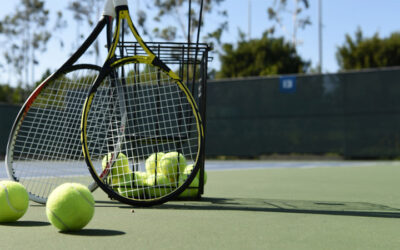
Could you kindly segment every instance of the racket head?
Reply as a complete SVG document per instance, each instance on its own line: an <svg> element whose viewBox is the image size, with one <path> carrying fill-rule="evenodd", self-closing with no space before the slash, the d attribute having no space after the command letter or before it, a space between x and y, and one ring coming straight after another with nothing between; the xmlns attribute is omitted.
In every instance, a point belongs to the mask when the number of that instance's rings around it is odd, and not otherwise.
<svg viewBox="0 0 400 250"><path fill-rule="evenodd" d="M87 185L93 182L86 168L80 145L80 130L81 110L88 92L93 81L102 68L88 63L65 67L49 77L36 88L21 108L13 125L8 141L6 159L6 169L10 179L22 183L26 188L32 201L45 204L51 191L59 185L66 182L77 182Z"/></svg>
<svg viewBox="0 0 400 250"><path fill-rule="evenodd" d="M116 61L109 67L103 67L102 73L92 87L86 100L82 114L82 145L86 162L93 177L97 183L111 198L136 206L149 206L163 203L178 195L192 182L199 168L199 158L201 153L204 134L200 117L197 106L190 92L184 84L178 79L171 77L172 73L161 67L154 66L146 57L134 56ZM168 153L169 161L165 155L161 159L153 160L156 153ZM102 178L109 163L111 170ZM153 164L153 169L146 168L146 164ZM126 165L129 170L123 170ZM106 160L113 157L115 160ZM150 157L152 162L148 163Z"/></svg>

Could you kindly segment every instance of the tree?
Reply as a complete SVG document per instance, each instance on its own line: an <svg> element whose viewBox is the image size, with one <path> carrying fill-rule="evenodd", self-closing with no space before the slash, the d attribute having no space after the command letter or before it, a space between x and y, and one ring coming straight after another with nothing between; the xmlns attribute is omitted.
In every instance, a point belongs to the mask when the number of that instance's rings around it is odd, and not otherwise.
<svg viewBox="0 0 400 250"><path fill-rule="evenodd" d="M39 63L36 58L36 51L44 52L46 49L46 45L49 40L51 35L47 28L47 24L49 19L49 11L45 8L44 1L34 0L21 0L20 3L13 14L5 16L3 20L0 20L0 34L6 37L7 41L4 45L4 55L7 65L11 66L16 74L20 76L19 82L27 84L34 79L34 66Z"/></svg>
<svg viewBox="0 0 400 250"><path fill-rule="evenodd" d="M337 49L336 55L340 70L347 70L369 68L396 66L400 66L400 33L392 33L389 37L381 39L377 33L370 38L364 38L363 34L360 28L355 33L354 40L350 35L346 34L345 43Z"/></svg>
<svg viewBox="0 0 400 250"><path fill-rule="evenodd" d="M0 84L0 102L14 104L20 104L24 102L26 98L26 96L30 93L31 89L22 88L21 86L16 87L12 87L6 84Z"/></svg>
<svg viewBox="0 0 400 250"><path fill-rule="evenodd" d="M81 41L86 37L81 29L83 24L84 23L90 27L94 25L96 20L99 18L101 10L103 6L103 1L93 0L71 0L68 5L68 9L73 13L74 20L75 19L77 23L76 29L77 27L76 35L77 33L76 43L75 48L79 47L81 45ZM99 64L100 58L100 45L98 40L96 40L93 45L92 51L88 51L89 54L95 54L96 60L95 58L96 64Z"/></svg>
<svg viewBox="0 0 400 250"><path fill-rule="evenodd" d="M305 9L309 9L309 0L294 0L294 6L293 10L288 9L288 0L275 0L272 6L267 11L269 19L274 21L276 24L272 26L269 31L273 34L276 29L277 24L283 31L283 32L288 33L287 27L283 24L283 13L287 13L291 14L293 22L293 29L291 35L291 40L294 46L297 46L301 42L297 38L297 32L299 28L304 29L307 25L311 25L311 22L309 16L301 17L303 10L302 5Z"/></svg>
<svg viewBox="0 0 400 250"><path fill-rule="evenodd" d="M189 14L188 9L189 0L153 0L145 6L147 9L158 8L157 14L154 18L154 22L158 23L157 27L153 29L152 34L146 33L146 23L147 17L146 13L142 11L138 11L139 23L145 33L144 34L152 38L153 35L158 38L168 41L172 41L178 39L187 40L187 36L193 42L200 20L199 19L199 12L201 4L201 0L195 0L191 1L190 17L191 17L190 21L191 25L189 30L188 23L188 18ZM226 19L228 13L224 10L218 10L217 6L225 0L203 0L203 16L214 11L218 12L216 13ZM220 39L221 34L227 28L227 22L223 21L219 26L216 31L209 33L207 37L210 38ZM201 25L203 25L202 21Z"/></svg>
<svg viewBox="0 0 400 250"><path fill-rule="evenodd" d="M220 56L221 64L221 70L217 74L217 78L256 76L261 76L277 74L302 73L306 72L310 64L310 63L303 60L297 53L296 49L293 44L284 41L284 38L270 38L267 31L260 39L255 39L248 41L244 41L244 35L242 34L242 38L237 44L236 48L231 44L223 44L223 52Z"/></svg>

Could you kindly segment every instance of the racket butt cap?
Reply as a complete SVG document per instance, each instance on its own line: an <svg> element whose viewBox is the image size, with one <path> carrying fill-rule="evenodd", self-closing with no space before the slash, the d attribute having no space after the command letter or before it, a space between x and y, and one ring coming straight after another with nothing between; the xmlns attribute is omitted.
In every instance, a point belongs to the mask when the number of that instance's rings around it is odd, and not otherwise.
<svg viewBox="0 0 400 250"><path fill-rule="evenodd" d="M104 8L102 15L103 16L109 16L114 18L115 16L115 10L113 0L107 0L105 5Z"/></svg>
<svg viewBox="0 0 400 250"><path fill-rule="evenodd" d="M129 5L128 4L127 0L113 0L114 2L114 7L125 6Z"/></svg>

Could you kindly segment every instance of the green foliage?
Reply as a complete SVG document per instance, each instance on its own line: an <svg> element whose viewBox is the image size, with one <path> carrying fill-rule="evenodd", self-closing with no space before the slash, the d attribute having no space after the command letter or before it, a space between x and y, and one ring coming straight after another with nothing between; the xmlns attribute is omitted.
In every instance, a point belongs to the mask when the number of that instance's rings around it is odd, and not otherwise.
<svg viewBox="0 0 400 250"><path fill-rule="evenodd" d="M13 90L9 85L0 85L0 102L11 103L12 96Z"/></svg>
<svg viewBox="0 0 400 250"><path fill-rule="evenodd" d="M221 64L221 70L217 73L217 78L256 76L261 76L278 74L299 73L305 73L310 63L305 61L298 55L295 47L291 43L285 42L283 38L269 38L266 32L261 39L255 39L248 41L240 40L235 48L232 44L223 44L223 54L220 55Z"/></svg>
<svg viewBox="0 0 400 250"><path fill-rule="evenodd" d="M346 34L346 40L344 44L337 49L336 55L340 70L347 70L369 68L373 68L395 66L400 66L400 33L392 33L389 37L381 39L377 32L372 38L364 38L361 29L358 29L355 33L354 40L350 35Z"/></svg>
<svg viewBox="0 0 400 250"><path fill-rule="evenodd" d="M8 85L0 85L0 102L5 103L16 104L20 104L24 102L30 91L25 89L20 86L16 87L15 88Z"/></svg>
<svg viewBox="0 0 400 250"><path fill-rule="evenodd" d="M7 41L4 45L4 58L7 64L11 66L17 75L22 76L19 80L20 82L25 81L26 85L28 83L28 79L31 73L33 78L34 67L38 62L35 55L35 51L45 52L46 48L46 45L51 37L51 32L46 28L49 17L49 12L45 7L45 2L37 0L20 0L18 7L10 14L0 20L0 33Z"/></svg>

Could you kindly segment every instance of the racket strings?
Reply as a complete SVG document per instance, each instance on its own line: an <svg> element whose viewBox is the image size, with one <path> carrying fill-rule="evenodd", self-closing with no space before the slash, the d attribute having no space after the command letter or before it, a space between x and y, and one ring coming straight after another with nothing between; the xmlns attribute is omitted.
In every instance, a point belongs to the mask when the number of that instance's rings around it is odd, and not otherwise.
<svg viewBox="0 0 400 250"><path fill-rule="evenodd" d="M179 168L174 168L166 173L158 173L143 180L142 175L146 171L145 160L154 153L161 152L165 153L176 152L185 157L187 164L196 163L199 143L198 139L197 122L193 114L192 107L185 94L174 81L165 73L150 65L138 64L131 63L117 68L114 77L108 77L98 88L93 98L87 121L87 137L88 147L92 162L99 176L105 167L101 163L104 156L118 149L118 153L122 153L127 159L129 171L124 170L120 167L114 167L108 176L106 181L112 188L117 189L120 194L135 199L146 199L152 196L161 196L169 193L177 188L179 177L182 173ZM126 119L125 124L122 123L124 115Z"/></svg>
<svg viewBox="0 0 400 250"><path fill-rule="evenodd" d="M67 181L77 181L77 176L89 184L91 182L86 169L83 156L81 152L80 135L80 130L81 110L91 83L98 72L97 70L83 68L74 70L64 74L55 79L50 80L33 102L30 109L20 121L14 140L14 150L12 156L14 175L33 194L39 197L47 198L49 194L56 186Z"/></svg>

